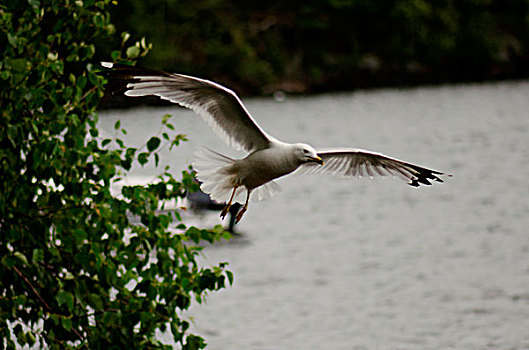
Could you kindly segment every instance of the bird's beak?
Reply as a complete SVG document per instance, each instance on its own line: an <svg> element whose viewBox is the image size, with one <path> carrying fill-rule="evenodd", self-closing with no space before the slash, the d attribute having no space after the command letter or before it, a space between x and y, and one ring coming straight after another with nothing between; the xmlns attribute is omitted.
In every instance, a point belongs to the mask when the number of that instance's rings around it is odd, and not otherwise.
<svg viewBox="0 0 529 350"><path fill-rule="evenodd" d="M324 162L322 158L317 156L316 157L312 157L311 160L323 166L324 164Z"/></svg>

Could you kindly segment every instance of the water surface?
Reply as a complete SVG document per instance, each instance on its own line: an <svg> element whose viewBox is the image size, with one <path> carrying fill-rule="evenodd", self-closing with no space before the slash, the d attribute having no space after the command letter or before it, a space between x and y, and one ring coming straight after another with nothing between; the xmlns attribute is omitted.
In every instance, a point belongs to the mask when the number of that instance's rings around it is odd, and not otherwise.
<svg viewBox="0 0 529 350"><path fill-rule="evenodd" d="M529 349L529 82L508 82L496 84L432 87L402 90L393 89L293 98L280 102L264 98L244 100L248 109L264 130L279 139L290 142L307 142L316 147L345 146L378 151L400 159L455 174L444 183L413 189L398 179L345 179L321 175L291 176L278 180L284 190L270 200L252 204L237 229L244 234L230 243L205 249L204 264L228 261L235 276L234 286L209 296L207 304L194 306L188 314L196 323L192 330L204 337L212 349ZM137 108L101 113L100 124L108 135L114 134L113 125L118 118L129 133L121 137L132 145L143 145L159 128L160 115L171 112L177 131L188 135L190 142L170 151L162 151L161 163L168 163L176 173L193 160L193 152L205 145L231 156L242 156L229 148L194 113L178 108ZM143 169L136 167L127 181L131 183L151 181L158 170L149 165ZM208 226L220 222L215 212L200 217L187 215L189 221ZM160 335L169 342L171 337Z"/></svg>

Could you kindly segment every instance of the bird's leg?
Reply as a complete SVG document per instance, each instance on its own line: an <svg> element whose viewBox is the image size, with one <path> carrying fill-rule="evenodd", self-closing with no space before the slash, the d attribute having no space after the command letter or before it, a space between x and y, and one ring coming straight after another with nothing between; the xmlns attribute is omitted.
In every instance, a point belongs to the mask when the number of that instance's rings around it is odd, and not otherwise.
<svg viewBox="0 0 529 350"><path fill-rule="evenodd" d="M251 191L249 189L247 192L247 195L245 203L243 207L239 212L236 217L236 219L235 223L238 223L242 218L242 217L247 210L249 199Z"/></svg>
<svg viewBox="0 0 529 350"><path fill-rule="evenodd" d="M239 185L236 185L233 190L231 197L230 197L229 201L223 209L220 215L220 216L223 220L229 211L230 207L231 207L234 196Z"/></svg>

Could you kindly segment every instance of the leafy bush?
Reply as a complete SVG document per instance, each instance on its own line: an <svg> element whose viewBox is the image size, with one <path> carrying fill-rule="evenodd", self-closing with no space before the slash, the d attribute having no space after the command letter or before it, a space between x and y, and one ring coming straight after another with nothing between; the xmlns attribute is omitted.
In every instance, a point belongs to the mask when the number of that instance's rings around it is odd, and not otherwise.
<svg viewBox="0 0 529 350"><path fill-rule="evenodd" d="M152 159L158 164L159 158L156 152L164 142L178 145L183 136L169 137L173 127L168 116L162 123L169 131L148 138L143 149L128 148L120 139L100 139L98 134L96 107L103 93L103 78L97 75L95 63L96 43L112 39L116 34L108 13L112 0L32 0L26 1L8 0L0 3L0 116L0 349L15 347L14 336L19 344L46 344L51 348L87 348L118 349L164 348L155 337L155 331L169 329L183 349L199 349L205 346L204 339L186 332L190 324L180 316L194 301L201 303L209 291L219 290L232 281L232 274L226 270L226 262L212 267L200 267L196 259L201 248L193 246L201 240L213 242L226 235L220 227L212 231L186 227L177 211L160 213L156 211L168 201L177 199L195 186L191 174L185 170L179 182L166 169L156 182L145 186L125 186L117 197L110 190L137 160L142 165ZM116 60L123 54L133 59L146 53L148 47L144 41L115 51L112 55Z"/></svg>

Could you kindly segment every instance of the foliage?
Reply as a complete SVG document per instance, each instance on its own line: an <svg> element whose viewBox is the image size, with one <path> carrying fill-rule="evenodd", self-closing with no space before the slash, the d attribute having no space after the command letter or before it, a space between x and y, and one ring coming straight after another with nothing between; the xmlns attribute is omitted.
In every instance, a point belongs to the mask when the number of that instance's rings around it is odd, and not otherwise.
<svg viewBox="0 0 529 350"><path fill-rule="evenodd" d="M135 34L148 36L154 45L152 54L145 58L143 66L205 76L253 93L282 87L293 90L346 89L378 84L397 84L418 81L458 81L491 78L528 76L529 46L529 2L525 0L342 0L310 1L277 0L258 2L235 0L208 1L142 0L124 0L114 11L120 14L117 25L129 28L133 23Z"/></svg>
<svg viewBox="0 0 529 350"><path fill-rule="evenodd" d="M168 202L184 196L186 191L195 187L192 175L184 170L182 180L177 181L166 168L155 183L144 186L125 186L117 196L110 190L134 163L159 162L157 150L165 144L178 145L183 135L169 136L174 128L167 115L163 122L164 132L147 138L144 148L128 148L120 139L101 139L99 135L95 110L102 95L104 79L96 74L96 67L90 63L94 61L96 44L116 36L108 11L111 0L32 0L26 1L8 0L0 3L0 119L0 349L15 347L13 336L20 345L46 344L50 348L139 349L164 347L155 337L155 332L168 329L183 349L197 349L206 346L202 338L188 333L189 322L180 317L193 301L203 302L208 292L221 289L234 278L224 263L211 267L201 267L196 260L201 248L194 246L201 240L213 242L226 235L220 227L212 231L188 227L182 222L178 211L158 212ZM112 53L113 58L135 58L145 54L148 48L144 41L125 47L128 34L123 34L121 49ZM126 132L116 123L116 131Z"/></svg>

